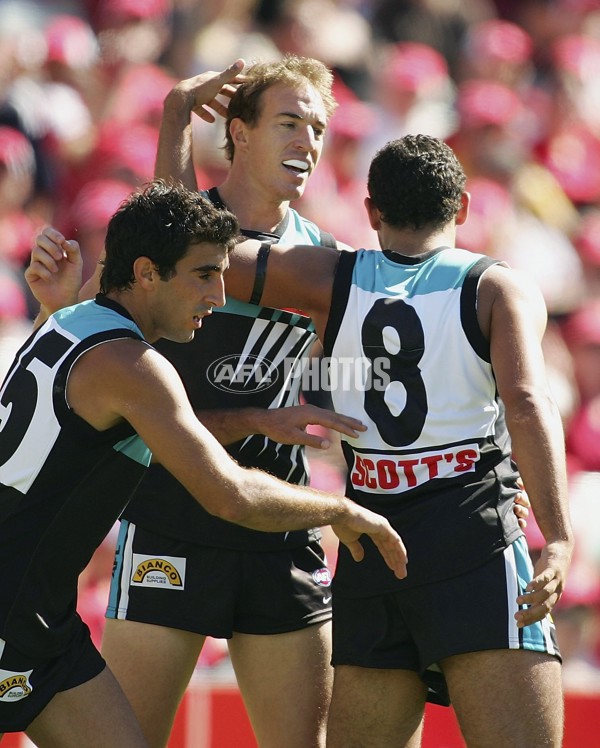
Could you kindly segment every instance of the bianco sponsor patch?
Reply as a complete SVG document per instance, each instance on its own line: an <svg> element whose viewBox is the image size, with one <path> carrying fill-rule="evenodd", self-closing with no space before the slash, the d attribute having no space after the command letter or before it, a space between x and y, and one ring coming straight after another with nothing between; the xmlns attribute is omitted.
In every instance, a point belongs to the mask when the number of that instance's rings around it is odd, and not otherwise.
<svg viewBox="0 0 600 748"><path fill-rule="evenodd" d="M130 582L131 586L140 586L179 590L183 590L185 586L186 559L182 557L160 556L154 556L135 553L133 555L132 573Z"/></svg>
<svg viewBox="0 0 600 748"><path fill-rule="evenodd" d="M29 679L33 671L31 670L23 672L9 671L0 669L0 702L5 703L16 702L30 695L33 689Z"/></svg>

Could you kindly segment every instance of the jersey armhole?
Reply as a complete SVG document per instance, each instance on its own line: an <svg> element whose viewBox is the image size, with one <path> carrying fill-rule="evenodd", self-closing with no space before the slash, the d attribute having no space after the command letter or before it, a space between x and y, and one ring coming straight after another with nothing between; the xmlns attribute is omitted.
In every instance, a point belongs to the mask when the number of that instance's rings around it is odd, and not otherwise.
<svg viewBox="0 0 600 748"><path fill-rule="evenodd" d="M493 265L498 264L499 260L487 257L483 257L471 266L467 273L461 290L460 305L461 323L465 334L473 349L482 360L491 363L491 359L489 342L482 333L477 316L477 298L479 281L484 272Z"/></svg>

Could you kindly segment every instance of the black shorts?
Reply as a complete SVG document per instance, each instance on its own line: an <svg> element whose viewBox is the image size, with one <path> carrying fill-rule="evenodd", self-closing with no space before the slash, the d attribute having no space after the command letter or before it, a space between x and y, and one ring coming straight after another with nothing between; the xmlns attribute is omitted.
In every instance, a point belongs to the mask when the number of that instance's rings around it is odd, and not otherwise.
<svg viewBox="0 0 600 748"><path fill-rule="evenodd" d="M78 617L69 646L60 656L47 660L29 658L0 638L0 733L25 731L30 724L44 709L56 693L68 690L89 681L105 669L106 663L92 643L89 630L85 623Z"/></svg>
<svg viewBox="0 0 600 748"><path fill-rule="evenodd" d="M476 651L495 649L523 649L548 653L560 659L554 625L550 616L535 624L519 629L513 615L518 609L516 599L532 578L533 570L525 539L521 537L485 564L457 577L413 588L409 588L370 598L348 599L336 594L334 604L333 663L385 669L408 669L422 674L445 657Z"/></svg>
<svg viewBox="0 0 600 748"><path fill-rule="evenodd" d="M331 619L331 577L322 547L316 541L305 547L275 552L242 552L193 544L150 532L122 519L117 544L115 562L107 612L107 618L124 619L179 629L217 638L231 638L234 632L253 634L275 634L293 631Z"/></svg>

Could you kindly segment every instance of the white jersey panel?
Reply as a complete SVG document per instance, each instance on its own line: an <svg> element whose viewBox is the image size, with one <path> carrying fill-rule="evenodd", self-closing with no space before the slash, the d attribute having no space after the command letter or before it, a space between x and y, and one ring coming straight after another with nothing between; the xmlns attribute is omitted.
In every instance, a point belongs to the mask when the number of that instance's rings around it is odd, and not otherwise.
<svg viewBox="0 0 600 748"><path fill-rule="evenodd" d="M35 356L23 367L35 378L35 393L37 404L27 428L16 450L9 459L0 466L0 483L9 484L22 493L26 493L42 468L60 432L61 428L52 405L55 376L64 360L71 353L71 348L66 348L62 356L56 359L43 361ZM7 406L0 405L0 435L10 419L13 402L9 402ZM75 344L79 339L61 328L51 317L44 330L60 329L60 335ZM30 351L35 345L36 337L31 343L20 351L18 358L19 363L30 358ZM10 386L11 379L19 373L19 368L12 367L11 372L7 377L0 392L0 400L5 389Z"/></svg>
<svg viewBox="0 0 600 748"><path fill-rule="evenodd" d="M476 324L475 304L467 311L463 310L463 284L471 268L481 257L461 250L443 249L420 260L399 257L395 260L378 251L361 250L356 255L345 308L331 352L331 372L342 371L354 364L354 377L341 380L332 375L332 398L337 411L350 414L364 422L368 428L354 439L344 437L355 459L349 466L351 486L365 493L401 493L423 485L433 479L454 478L475 470L480 458L480 444L494 435L500 411L491 364L475 350L464 326L463 312L468 315L471 324Z"/></svg>
<svg viewBox="0 0 600 748"><path fill-rule="evenodd" d="M409 446L420 449L471 438L484 438L493 434L499 408L495 399L495 385L490 364L479 358L472 348L462 328L455 322L460 316L460 289L451 289L418 296L395 299L388 294L367 291L353 284L348 301L348 312L342 322L332 354L333 363L343 361L337 371L345 370L343 359L350 358L358 364L354 370L354 388L352 380L332 382L332 396L337 411L351 414L365 423L369 429L354 439L342 437L355 447L367 446L372 449ZM388 360L403 353L414 360L415 378L422 380L426 396L426 418L419 434L408 444L400 433L395 440L387 441L380 433L378 425L367 412L366 391L377 387L378 397L392 419L398 419L406 408L411 381L396 378ZM388 325L382 328L378 347L365 345L363 329L365 321L377 306L378 301L388 310L398 303L415 311L413 323L420 323L422 344L414 348L404 334L401 319L398 326ZM443 339L446 344L442 347L430 342Z"/></svg>

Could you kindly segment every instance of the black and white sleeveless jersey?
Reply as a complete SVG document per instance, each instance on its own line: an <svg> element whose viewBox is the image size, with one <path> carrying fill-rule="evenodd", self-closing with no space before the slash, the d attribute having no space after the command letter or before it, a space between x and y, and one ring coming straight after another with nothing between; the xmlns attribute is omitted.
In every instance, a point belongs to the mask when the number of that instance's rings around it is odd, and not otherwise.
<svg viewBox="0 0 600 748"><path fill-rule="evenodd" d="M325 356L329 358L332 393L336 410L362 420L369 428L355 439L341 438L348 469L347 494L361 504L388 517L403 539L408 551L408 578L397 581L368 540L366 558L357 565L341 546L335 586L345 596L366 596L402 586L413 586L453 576L486 561L521 534L512 510L517 474L511 459L511 447L490 361L489 346L478 325L476 313L477 285L482 274L495 261L460 249L443 248L415 258L373 250L343 254L336 274L332 306L324 341Z"/></svg>
<svg viewBox="0 0 600 748"><path fill-rule="evenodd" d="M226 305L204 320L202 328L190 343L178 344L163 340L156 342L156 348L171 361L181 375L193 407L197 410L256 407L269 408L298 405L303 371L316 338L312 320L300 313L269 308L228 298ZM252 530L219 519L206 512L170 474L158 465L153 465L124 514L125 518L147 529L205 545L242 550L272 551L279 548L300 547L321 536L319 530L269 533ZM288 482L303 485L308 482L308 469L304 448L296 445L281 445L262 435L253 435L226 448L241 465L260 468ZM334 244L335 240L291 208L276 235L243 230L246 236L273 243L279 241L289 244ZM218 194L211 190L208 196L218 204ZM164 510L165 495L169 500L169 511Z"/></svg>
<svg viewBox="0 0 600 748"><path fill-rule="evenodd" d="M29 338L17 354L0 391L0 572L1 578L0 637L33 657L50 657L60 652L68 639L75 614L78 576L118 517L150 462L150 451L127 422L100 433L70 410L65 396L71 367L87 350L110 341L129 337L144 340L138 327L121 306L99 295L97 299L64 309L54 315Z"/></svg>

